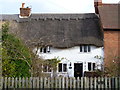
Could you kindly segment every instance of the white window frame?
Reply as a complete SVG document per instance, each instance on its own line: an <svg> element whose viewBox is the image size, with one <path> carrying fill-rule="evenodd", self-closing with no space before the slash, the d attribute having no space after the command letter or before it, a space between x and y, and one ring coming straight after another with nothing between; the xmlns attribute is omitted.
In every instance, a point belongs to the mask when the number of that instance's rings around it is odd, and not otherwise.
<svg viewBox="0 0 120 90"><path fill-rule="evenodd" d="M46 48L46 53L50 53L50 46L46 46L46 47L41 47L39 48L40 52L41 53L45 53L44 50ZM41 50L42 50L42 51L41 52Z"/></svg>
<svg viewBox="0 0 120 90"><path fill-rule="evenodd" d="M57 71L60 73L66 72L67 72L67 63L58 63L58 67ZM59 71L59 64L62 64L62 71L60 72ZM66 64L66 71L64 71L64 64Z"/></svg>
<svg viewBox="0 0 120 90"><path fill-rule="evenodd" d="M80 51L79 49L80 53L82 53L90 53L91 51L91 46L89 45L84 45L80 45ZM86 46L87 50L86 52L85 51L85 46Z"/></svg>
<svg viewBox="0 0 120 90"><path fill-rule="evenodd" d="M92 62L87 62L90 63L91 63L91 70L88 69L88 71L92 71L96 70L96 63ZM95 67L93 69L93 64L95 64Z"/></svg>

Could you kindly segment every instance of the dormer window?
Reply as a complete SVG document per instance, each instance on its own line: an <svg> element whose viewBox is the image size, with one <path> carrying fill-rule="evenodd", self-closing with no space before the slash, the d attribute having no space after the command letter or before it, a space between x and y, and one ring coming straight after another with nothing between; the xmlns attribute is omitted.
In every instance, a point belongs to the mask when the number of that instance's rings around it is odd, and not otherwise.
<svg viewBox="0 0 120 90"><path fill-rule="evenodd" d="M40 50L41 53L50 53L50 46L46 46L48 47L41 47Z"/></svg>
<svg viewBox="0 0 120 90"><path fill-rule="evenodd" d="M84 45L82 46L81 44L80 48L80 52L91 52L91 47L86 45Z"/></svg>

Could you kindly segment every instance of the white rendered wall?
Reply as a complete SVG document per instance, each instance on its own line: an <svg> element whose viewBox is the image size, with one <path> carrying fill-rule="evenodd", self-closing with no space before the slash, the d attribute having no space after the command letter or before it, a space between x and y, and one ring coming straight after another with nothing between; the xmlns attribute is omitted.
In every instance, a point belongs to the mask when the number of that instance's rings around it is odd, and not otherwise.
<svg viewBox="0 0 120 90"><path fill-rule="evenodd" d="M76 46L71 48L65 49L59 49L51 47L50 49L50 53L40 53L38 50L38 55L43 58L46 59L50 59L58 57L61 58L65 58L61 60L61 63L67 63L67 73L58 73L61 74L69 76L68 75L70 76L68 77L73 77L74 75L74 63L83 63L83 74L84 72L84 71L88 71L88 62L96 63L96 67L97 69L101 69L101 64L103 64L103 59L104 55L103 48L101 47L91 46L91 52L80 52L80 47L78 46ZM69 69L69 67L70 61L72 65L72 69ZM97 58L94 57L97 56Z"/></svg>

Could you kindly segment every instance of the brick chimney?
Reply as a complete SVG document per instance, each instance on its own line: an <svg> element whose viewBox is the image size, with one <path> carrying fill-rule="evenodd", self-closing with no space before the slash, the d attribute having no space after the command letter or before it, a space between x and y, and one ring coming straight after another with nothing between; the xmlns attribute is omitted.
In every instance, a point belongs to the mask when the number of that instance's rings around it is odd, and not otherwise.
<svg viewBox="0 0 120 90"><path fill-rule="evenodd" d="M102 0L94 0L95 13L98 14L99 14L98 7L99 6L103 5L102 4Z"/></svg>
<svg viewBox="0 0 120 90"><path fill-rule="evenodd" d="M22 18L28 18L31 14L31 8L27 7L26 8L24 7L25 3L22 3L22 7L20 9L20 13L19 17Z"/></svg>

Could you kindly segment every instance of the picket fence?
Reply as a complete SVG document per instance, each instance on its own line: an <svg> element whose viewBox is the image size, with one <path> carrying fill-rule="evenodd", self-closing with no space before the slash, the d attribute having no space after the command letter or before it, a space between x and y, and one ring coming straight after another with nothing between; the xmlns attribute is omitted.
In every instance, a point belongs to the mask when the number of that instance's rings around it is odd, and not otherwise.
<svg viewBox="0 0 120 90"><path fill-rule="evenodd" d="M89 89L97 89L95 90L102 88L106 89L117 88L115 89L120 90L120 77L96 77L98 78L94 77L86 77L76 78L70 77L72 78L66 77L57 77L53 78L47 77L36 77L24 78L18 77L20 78L15 77L17 78L9 77L2 77L0 80L0 86L2 89L6 89L13 88L17 90L19 88L29 88L33 89L42 88L40 89L49 88L53 88L55 89L60 88L58 89L63 88L67 88L65 89L70 88L68 89L74 88L78 89L79 88L84 89L88 88Z"/></svg>

